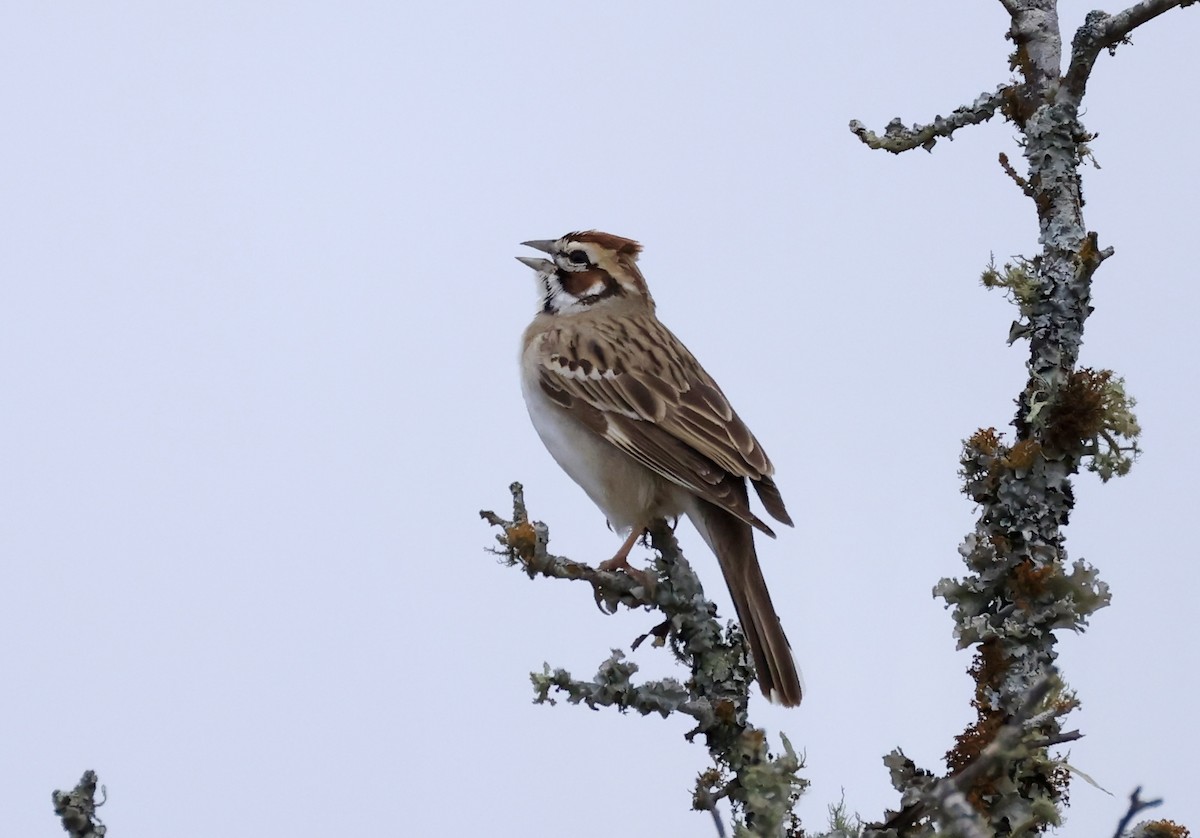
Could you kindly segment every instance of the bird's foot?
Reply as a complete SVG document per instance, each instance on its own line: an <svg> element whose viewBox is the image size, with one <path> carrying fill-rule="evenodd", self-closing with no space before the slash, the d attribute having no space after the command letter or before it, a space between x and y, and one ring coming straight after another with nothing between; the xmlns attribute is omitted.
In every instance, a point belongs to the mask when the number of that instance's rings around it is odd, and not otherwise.
<svg viewBox="0 0 1200 838"><path fill-rule="evenodd" d="M654 590L657 578L653 571L636 568L629 564L627 560L623 559L619 562L608 560L600 563L597 569L607 572L613 572L622 571L633 579L650 595Z"/></svg>
<svg viewBox="0 0 1200 838"><path fill-rule="evenodd" d="M644 528L635 528L614 556L610 559L600 563L598 569L605 572L623 571L634 579L648 592L652 592L656 577L653 572L636 568L629 563L628 556L638 539L646 535L648 531Z"/></svg>

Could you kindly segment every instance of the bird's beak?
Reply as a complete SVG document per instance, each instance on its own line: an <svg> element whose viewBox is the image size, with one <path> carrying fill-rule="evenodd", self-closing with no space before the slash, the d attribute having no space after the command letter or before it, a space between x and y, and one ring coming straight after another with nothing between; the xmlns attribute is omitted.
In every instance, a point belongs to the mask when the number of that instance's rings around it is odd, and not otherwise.
<svg viewBox="0 0 1200 838"><path fill-rule="evenodd" d="M552 253L555 242L552 240L535 240L523 242L521 244L545 253Z"/></svg>
<svg viewBox="0 0 1200 838"><path fill-rule="evenodd" d="M540 273L553 271L556 267L554 263L548 260L535 257L521 256L517 256L516 259L531 268Z"/></svg>

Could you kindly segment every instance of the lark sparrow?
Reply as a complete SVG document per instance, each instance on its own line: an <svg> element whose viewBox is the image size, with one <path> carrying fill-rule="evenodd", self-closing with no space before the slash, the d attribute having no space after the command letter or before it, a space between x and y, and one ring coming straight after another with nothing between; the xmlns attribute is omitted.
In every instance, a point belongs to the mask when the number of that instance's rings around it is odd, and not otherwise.
<svg viewBox="0 0 1200 838"><path fill-rule="evenodd" d="M774 537L772 530L750 510L746 479L753 485L768 514L788 525L793 524L772 478L773 465L717 385L677 337L656 318L654 302L636 262L642 247L636 241L601 232L573 232L555 241L523 242L550 258L516 257L536 272L542 307L523 335L521 362L523 394L534 426L554 459L603 511L612 527L628 536L606 568L627 567L628 552L653 520L687 515L717 557L750 648L762 690L769 699L788 706L798 705L803 697L800 676L765 583L755 550L752 527Z"/></svg>

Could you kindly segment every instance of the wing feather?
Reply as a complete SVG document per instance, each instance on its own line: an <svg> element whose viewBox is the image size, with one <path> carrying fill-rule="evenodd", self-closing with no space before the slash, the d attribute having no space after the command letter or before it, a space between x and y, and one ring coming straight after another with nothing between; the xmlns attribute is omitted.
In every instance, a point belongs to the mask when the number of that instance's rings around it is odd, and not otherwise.
<svg viewBox="0 0 1200 838"><path fill-rule="evenodd" d="M655 319L606 317L593 320L586 338L567 326L550 330L539 336L540 385L552 400L577 413L586 426L646 467L772 536L770 528L750 510L745 492L735 488L749 478L769 514L788 525L792 523L772 478L773 466L760 445L713 380L678 339Z"/></svg>

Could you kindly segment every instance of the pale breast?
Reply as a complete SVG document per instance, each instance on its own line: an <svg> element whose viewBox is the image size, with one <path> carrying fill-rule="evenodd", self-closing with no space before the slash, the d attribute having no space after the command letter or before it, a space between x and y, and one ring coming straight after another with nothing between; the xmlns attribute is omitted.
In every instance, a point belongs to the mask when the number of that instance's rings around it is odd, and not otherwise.
<svg viewBox="0 0 1200 838"><path fill-rule="evenodd" d="M689 496L684 490L645 467L604 439L571 415L571 411L550 399L541 388L539 380L536 339L525 342L521 365L522 390L532 423L547 449L560 466L587 494L602 511L615 530L627 531L634 526L646 526L653 518L677 516L683 512Z"/></svg>

